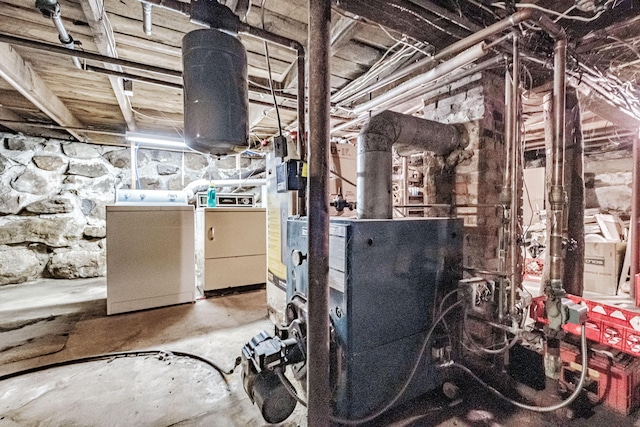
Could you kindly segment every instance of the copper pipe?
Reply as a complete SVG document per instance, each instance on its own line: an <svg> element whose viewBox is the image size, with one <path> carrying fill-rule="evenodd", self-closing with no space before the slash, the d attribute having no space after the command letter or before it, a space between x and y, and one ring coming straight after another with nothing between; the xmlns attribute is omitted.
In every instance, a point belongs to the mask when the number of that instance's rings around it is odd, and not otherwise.
<svg viewBox="0 0 640 427"><path fill-rule="evenodd" d="M513 51L512 77L511 86L512 104L510 107L512 111L511 116L512 123L511 128L511 181L508 183L511 188L510 213L509 234L509 258L510 266L509 271L510 277L509 310L509 314L515 315L516 295L516 291L521 285L519 266L520 252L517 235L520 228L521 217L518 215L520 206L520 192L518 191L522 170L520 166L520 155L521 151L520 138L520 106L521 102L520 91L520 68L519 45L519 35L515 32L512 33Z"/></svg>
<svg viewBox="0 0 640 427"><path fill-rule="evenodd" d="M532 9L523 9L500 21L472 34L465 38L448 46L432 57L425 58L386 77L365 89L368 91L374 91L402 78L432 63L447 59L493 36L509 29L518 24L531 18L536 12Z"/></svg>
<svg viewBox="0 0 640 427"><path fill-rule="evenodd" d="M634 297L636 306L640 306L640 289L636 289L636 276L640 273L638 270L638 265L640 261L640 241L640 221L639 217L640 213L640 184L638 181L640 178L640 127L637 131L635 143L633 145L633 167L632 184L633 188L632 197L632 210L630 222L631 226L630 240L631 248L630 279L630 288L631 296Z"/></svg>

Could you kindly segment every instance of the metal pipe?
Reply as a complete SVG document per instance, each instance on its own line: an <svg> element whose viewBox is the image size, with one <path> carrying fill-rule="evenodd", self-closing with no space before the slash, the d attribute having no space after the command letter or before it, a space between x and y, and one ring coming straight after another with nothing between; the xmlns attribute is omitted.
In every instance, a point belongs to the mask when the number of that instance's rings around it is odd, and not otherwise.
<svg viewBox="0 0 640 427"><path fill-rule="evenodd" d="M191 4L175 0L138 0L142 3L145 3L175 12L176 12L189 17L191 9Z"/></svg>
<svg viewBox="0 0 640 427"><path fill-rule="evenodd" d="M298 105L297 109L298 121L298 138L297 149L300 159L307 160L306 135L305 98L305 47L299 42L259 28L251 26L245 23L241 23L239 27L240 32L290 48L297 52L297 91Z"/></svg>
<svg viewBox="0 0 640 427"><path fill-rule="evenodd" d="M376 90L385 86L427 66L432 63L446 59L487 39L492 36L507 30L530 18L537 12L532 9L522 9L508 17L479 31L478 31L463 39L448 46L432 57L425 58L409 66L395 72L365 89L370 92Z"/></svg>
<svg viewBox="0 0 640 427"><path fill-rule="evenodd" d="M427 83L451 72L458 68L470 63L485 55L487 51L484 43L481 42L457 56L435 67L426 73L416 77L402 84L367 102L354 107L353 112L358 115L364 113L409 91L423 84Z"/></svg>
<svg viewBox="0 0 640 427"><path fill-rule="evenodd" d="M298 124L297 147L298 157L305 162L307 161L308 157L306 138L305 94L305 58L304 47L298 51L297 62L297 108ZM297 209L297 213L302 216L307 215L306 204L305 192L298 192Z"/></svg>
<svg viewBox="0 0 640 427"><path fill-rule="evenodd" d="M308 157L306 139L306 125L305 102L305 57L304 50L298 51L297 66L297 89L298 109L297 113L298 119L298 133L297 148L299 157L305 162Z"/></svg>
<svg viewBox="0 0 640 427"><path fill-rule="evenodd" d="M143 19L143 29L144 33L148 36L152 36L152 11L153 5L149 3L143 2L142 1Z"/></svg>
<svg viewBox="0 0 640 427"><path fill-rule="evenodd" d="M402 157L416 152L428 150L440 155L445 155L466 144L466 132L463 126L439 123L391 111L385 110L370 119L359 134L357 140L357 153L356 164L357 174L356 197L357 218L362 219L391 219L393 214L392 179L392 145Z"/></svg>
<svg viewBox="0 0 640 427"><path fill-rule="evenodd" d="M640 185L639 181L640 177L640 127L636 134L636 138L633 145L633 156L632 185L633 189L632 194L632 209L630 222L631 226L631 231L630 235L631 247L630 280L630 291L635 300L635 305L640 307L640 289L636 289L637 277L639 270L638 265L640 261L640 217L639 219L640 211Z"/></svg>
<svg viewBox="0 0 640 427"><path fill-rule="evenodd" d="M308 426L329 426L331 411L330 403L331 397L329 378L330 374L329 329L329 289L328 282L329 260L329 213L326 199L329 175L330 111L330 52L331 0L309 0L309 36L310 58L309 105L310 127L308 191L309 197L308 226L309 230L308 251L308 315L309 319L307 340L308 348L307 366Z"/></svg>
<svg viewBox="0 0 640 427"><path fill-rule="evenodd" d="M56 2L55 9L51 15L51 18L59 34L59 40L66 48L73 51L75 47L73 39L67 31L62 21L60 7L59 3ZM72 61L77 68L82 69L81 64L77 56L73 56Z"/></svg>
<svg viewBox="0 0 640 427"><path fill-rule="evenodd" d="M513 61L512 66L511 97L511 156L510 160L511 166L511 180L509 184L511 188L509 235L509 260L510 264L509 273L510 273L509 304L508 311L511 316L515 316L517 289L521 287L519 269L519 261L520 257L517 234L520 229L520 225L521 218L518 214L520 210L520 194L519 187L521 171L520 162L520 155L521 151L520 140L520 68L519 45L519 36L515 31L512 35L512 53Z"/></svg>
<svg viewBox="0 0 640 427"><path fill-rule="evenodd" d="M513 103L513 96L512 92L513 86L511 85L512 77L508 67L505 71L505 114L504 125L505 159L503 185L499 198L501 206L501 224L499 232L499 249L498 254L499 270L505 273L506 278L511 278L511 275L507 268L508 262L509 246L510 234L509 236L511 217L511 196L512 192L511 181L512 168L511 155L513 148L513 134L512 132L514 111L512 107ZM501 279L498 284L498 321L503 322L505 313L505 291L506 280Z"/></svg>
<svg viewBox="0 0 640 427"><path fill-rule="evenodd" d="M130 80L137 81L160 86L181 90L183 89L183 85L178 83L173 83L162 80L147 77L129 73L121 72L105 68L89 65L85 65L84 68L85 70L102 74L115 76Z"/></svg>
<svg viewBox="0 0 640 427"><path fill-rule="evenodd" d="M31 40L0 33L0 42L42 50L46 50L50 53L69 56L76 56L85 59L100 62L104 62L128 68L136 69L169 76L181 78L182 72L161 67L110 57L85 51L77 50L70 52L69 49L55 45Z"/></svg>
<svg viewBox="0 0 640 427"><path fill-rule="evenodd" d="M214 183L215 186L222 187L226 186L241 187L251 187L266 186L266 179L259 179L253 178L255 179L222 179L209 181Z"/></svg>
<svg viewBox="0 0 640 427"><path fill-rule="evenodd" d="M567 41L565 31L546 16L540 16L536 22L539 26L555 39L554 48L554 74L552 103L553 107L553 136L550 162L552 163L551 187L549 191L550 211L550 227L549 254L550 264L549 284L545 288L545 292L549 298L546 303L547 315L550 321L550 330L559 331L561 327L561 299L565 293L562 283L564 270L563 247L564 236L565 192L563 182L563 152L565 144L565 93L566 55Z"/></svg>
<svg viewBox="0 0 640 427"><path fill-rule="evenodd" d="M461 79L494 67L500 64L505 60L505 56L496 56L475 66L475 67L463 70L456 74L438 81L431 85L427 83L406 93L385 105L387 109L395 107L414 97L421 96L430 91L434 91L448 85L452 84ZM364 114L359 117L336 126L332 129L332 133L341 131L357 124L369 118L369 114Z"/></svg>
<svg viewBox="0 0 640 427"><path fill-rule="evenodd" d="M0 41L11 44L20 45L30 48L68 56L77 56L94 61L124 66L124 67L166 75L172 77L182 78L182 73L178 71L154 66L133 61L129 61L84 51L70 52L66 49L46 43L25 39L18 38L0 33ZM175 83L130 73L122 72L85 64L82 68L85 70L147 83L182 90L183 86L179 83ZM249 83L249 92L270 94L271 93L268 89L264 89L259 86ZM298 100L297 96L281 92L276 94L277 97L292 100Z"/></svg>

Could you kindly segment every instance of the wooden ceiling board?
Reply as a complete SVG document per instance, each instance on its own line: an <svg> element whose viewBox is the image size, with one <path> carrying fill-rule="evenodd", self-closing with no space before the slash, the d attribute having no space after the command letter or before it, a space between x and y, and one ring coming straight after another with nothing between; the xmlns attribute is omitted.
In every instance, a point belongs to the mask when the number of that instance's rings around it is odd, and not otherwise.
<svg viewBox="0 0 640 427"><path fill-rule="evenodd" d="M476 6L441 0L341 0L334 5L350 11L334 10L332 24L336 43L332 49L330 85L332 91L338 90L365 72L402 38L404 42L414 43L413 38L431 42L438 50L459 38L464 30L455 22L458 18L485 25L495 18L486 13L472 13ZM189 22L189 17L158 7L153 8L153 33L148 37L142 30L142 6L138 0L105 0L104 10L114 34L117 52L120 58L178 71L182 70L181 47L183 34L203 27ZM16 51L27 61L40 79L82 123L98 127L102 125L114 129L125 129L124 120L108 77L102 74L80 71L72 67L71 58L27 48L16 47ZM129 98L139 130L171 133L182 127L182 90L135 81L133 96ZM58 34L52 22L36 10L32 0L0 0L0 32L59 45ZM605 71L612 64L617 76L636 83L640 65L629 65L640 58L626 45L599 35L587 35L578 45L578 59L590 61ZM307 17L308 0L266 0L264 13L265 29L295 40L306 46L308 37ZM63 21L67 29L86 51L99 52L82 7L83 0L60 0ZM296 52L270 42L269 47L273 77L277 87L290 87L295 96L296 80ZM0 105L19 116L31 120L52 121L47 116L8 83L0 80ZM240 38L247 49L249 78L264 85L268 76L262 40L242 34ZM251 94L251 109L256 131L269 135L274 133L276 123L270 95ZM640 35L640 18L630 17L629 0L622 0L622 18L628 22L607 29L607 33L623 39L637 48ZM296 101L279 99L282 104L281 117L285 125L296 121ZM247 20L252 26L261 27L262 0L253 0ZM127 72L179 84L181 79L141 70L123 69ZM573 0L541 0L546 7L557 8L573 4ZM117 137L96 138L93 134L92 141L120 142ZM547 80L552 73L545 71L537 74ZM373 20L387 24L386 32ZM574 22L563 20L564 25L581 25ZM577 29L583 32L596 24ZM88 61L89 65L100 66L104 64ZM357 12L357 23L350 22ZM525 63L532 71L535 65ZM601 125L595 122L587 128Z"/></svg>

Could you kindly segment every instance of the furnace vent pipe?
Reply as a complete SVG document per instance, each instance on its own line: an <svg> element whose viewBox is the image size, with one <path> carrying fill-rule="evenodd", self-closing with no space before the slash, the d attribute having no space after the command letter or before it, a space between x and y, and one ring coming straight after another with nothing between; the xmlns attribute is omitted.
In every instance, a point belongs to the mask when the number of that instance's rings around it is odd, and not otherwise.
<svg viewBox="0 0 640 427"><path fill-rule="evenodd" d="M387 110L371 118L364 126L357 139L357 218L362 219L391 219L393 209L392 186L392 150L394 146L400 155L404 156L423 151L431 151L439 155L445 155L467 144L467 133L462 125L444 124Z"/></svg>

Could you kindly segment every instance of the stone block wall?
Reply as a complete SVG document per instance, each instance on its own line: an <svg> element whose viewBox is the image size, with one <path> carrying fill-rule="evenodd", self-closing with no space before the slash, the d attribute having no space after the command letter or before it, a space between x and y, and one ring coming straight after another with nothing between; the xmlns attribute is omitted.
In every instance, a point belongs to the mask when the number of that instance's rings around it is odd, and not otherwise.
<svg viewBox="0 0 640 427"><path fill-rule="evenodd" d="M586 207L597 209L602 213L614 213L625 219L629 219L631 212L632 182L632 172L633 164L632 153L630 149L586 155L584 167L585 175L585 199Z"/></svg>
<svg viewBox="0 0 640 427"><path fill-rule="evenodd" d="M103 277L106 273L105 232L106 205L114 202L116 188L131 188L131 153L128 147L106 146L13 135L0 133L0 285L15 284L42 277L63 278ZM137 168L140 189L181 190L187 187L194 192L206 190L209 179L227 178L238 173L235 156L213 159L195 152L179 152L139 148L137 156ZM255 170L257 176L264 167L264 161L242 158L240 173L244 176Z"/></svg>
<svg viewBox="0 0 640 427"><path fill-rule="evenodd" d="M631 147L620 147L622 148L611 147L600 152L594 152L586 153L584 159L585 191L585 201L586 209L595 210L601 213L617 215L624 220L630 219L631 211L632 183L633 175L632 170L633 166L632 151ZM529 153L529 158L525 164L525 168L545 167L545 155L543 151ZM546 194L540 196L546 199Z"/></svg>

